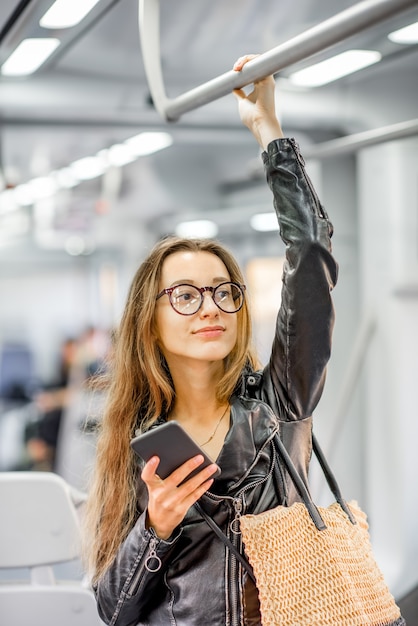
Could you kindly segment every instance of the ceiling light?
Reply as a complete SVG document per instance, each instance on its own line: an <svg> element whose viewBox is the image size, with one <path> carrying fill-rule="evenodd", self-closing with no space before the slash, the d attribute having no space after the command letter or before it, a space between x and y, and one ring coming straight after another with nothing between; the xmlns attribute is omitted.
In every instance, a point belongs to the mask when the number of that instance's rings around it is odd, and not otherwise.
<svg viewBox="0 0 418 626"><path fill-rule="evenodd" d="M53 172L50 175L54 176L57 183L59 187L68 189L76 186L80 181L75 175L73 171L71 171L70 167L65 167L61 169Z"/></svg>
<svg viewBox="0 0 418 626"><path fill-rule="evenodd" d="M29 38L22 41L4 63L1 68L1 74L7 76L27 75L36 71L60 44L59 39L53 38Z"/></svg>
<svg viewBox="0 0 418 626"><path fill-rule="evenodd" d="M57 182L54 177L50 176L44 176L42 177L34 178L27 183L34 201L44 198L51 197L57 192L58 186Z"/></svg>
<svg viewBox="0 0 418 626"><path fill-rule="evenodd" d="M124 142L132 151L137 156L141 156L148 155L170 146L173 142L173 138L169 133L163 132L143 132L129 139Z"/></svg>
<svg viewBox="0 0 418 626"><path fill-rule="evenodd" d="M95 178L102 175L106 169L106 165L103 158L96 156L95 157L86 157L78 160L74 162L69 166L71 172L74 176L80 180L87 180Z"/></svg>
<svg viewBox="0 0 418 626"><path fill-rule="evenodd" d="M179 223L175 228L175 232L179 237L190 238L212 238L216 236L218 232L218 227L216 223L212 221L208 220L193 220Z"/></svg>
<svg viewBox="0 0 418 626"><path fill-rule="evenodd" d="M276 214L273 212L266 213L261 213L253 215L250 220L250 224L253 229L257 231L263 232L274 231L279 229Z"/></svg>
<svg viewBox="0 0 418 626"><path fill-rule="evenodd" d="M40 26L44 28L55 29L72 27L80 22L100 0L57 0L43 16L39 22Z"/></svg>
<svg viewBox="0 0 418 626"><path fill-rule="evenodd" d="M361 50L349 50L347 51L311 66L305 68L290 75L289 78L291 82L299 86L314 87L326 84L378 62L381 58L381 54L377 51Z"/></svg>
<svg viewBox="0 0 418 626"><path fill-rule="evenodd" d="M396 43L405 44L411 44L418 43L418 21L405 27L395 31L391 32L388 36L390 40Z"/></svg>
<svg viewBox="0 0 418 626"><path fill-rule="evenodd" d="M134 152L131 146L124 144L114 144L107 150L103 150L98 153L98 157L99 156L103 155L107 160L109 164L118 167L128 164L136 160L137 156Z"/></svg>
<svg viewBox="0 0 418 626"><path fill-rule="evenodd" d="M29 184L21 184L15 187L14 192L14 196L18 205L21 206L30 206L34 201L33 193L31 189Z"/></svg>

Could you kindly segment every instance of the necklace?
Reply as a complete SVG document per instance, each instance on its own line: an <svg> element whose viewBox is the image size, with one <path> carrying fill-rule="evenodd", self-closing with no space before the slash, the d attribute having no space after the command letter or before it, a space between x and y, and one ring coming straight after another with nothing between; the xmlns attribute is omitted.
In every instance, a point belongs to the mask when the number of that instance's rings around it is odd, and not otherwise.
<svg viewBox="0 0 418 626"><path fill-rule="evenodd" d="M208 440L198 445L202 446L200 447L205 446L211 442L215 436L219 427L229 408L229 404L227 404L227 405L219 420L216 425L214 430Z"/></svg>

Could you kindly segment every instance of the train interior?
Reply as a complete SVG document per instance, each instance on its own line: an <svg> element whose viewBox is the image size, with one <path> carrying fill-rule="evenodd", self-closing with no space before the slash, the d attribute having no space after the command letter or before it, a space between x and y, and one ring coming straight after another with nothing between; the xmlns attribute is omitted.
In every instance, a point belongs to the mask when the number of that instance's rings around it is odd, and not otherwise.
<svg viewBox="0 0 418 626"><path fill-rule="evenodd" d="M135 270L158 239L171 233L219 238L242 264L254 308L254 333L261 360L268 360L278 306L285 249L273 220L272 198L264 177L260 150L240 121L230 73L236 58L249 53L264 55L272 50L278 114L286 135L297 139L309 173L334 226L333 251L339 265L339 280L333 294L336 320L324 394L314 414L314 429L348 500L356 498L368 515L371 538L377 562L409 626L418 625L418 499L416 490L418 423L416 395L418 361L418 3L404 0L301 0L291 5L285 0L94 0L68 5L84 5L84 16L65 23L53 10L53 0L1 0L0 11L0 511L0 555L0 589L10 586L5 612L21 579L32 581L18 621L9 626L39 622L43 602L48 603L53 624L98 624L78 550L69 549L82 513L94 459L96 434L105 397L89 388L88 380L104 364ZM65 622L58 590L42 599L35 584L70 579L78 589L83 622L74 614ZM60 544L51 544L41 553L43 530L58 504L57 517L66 515ZM328 502L314 461L311 470L311 490L319 502ZM34 52L13 57L23 42L47 43L37 62ZM327 60L334 74L324 75ZM223 76L222 90L212 87Z"/></svg>

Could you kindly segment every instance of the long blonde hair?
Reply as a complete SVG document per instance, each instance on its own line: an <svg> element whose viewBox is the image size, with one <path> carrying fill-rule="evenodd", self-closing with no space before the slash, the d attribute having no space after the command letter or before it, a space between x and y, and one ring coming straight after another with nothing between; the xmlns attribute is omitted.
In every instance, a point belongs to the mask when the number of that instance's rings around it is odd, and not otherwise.
<svg viewBox="0 0 418 626"><path fill-rule="evenodd" d="M243 277L238 264L230 252L216 241L167 237L156 244L152 251L136 272L129 291L123 315L119 327L115 333L111 360L108 370L107 401L100 427L97 445L95 468L85 512L83 553L86 566L93 583L98 581L114 560L118 548L133 526L138 515L136 505L137 460L130 446L130 441L137 428L146 429L161 415L167 413L172 405L175 393L168 367L155 339L153 331L156 301L163 262L170 255L178 251L209 252L220 258L226 267L232 281L243 283ZM259 365L251 340L251 319L248 305L245 300L243 307L237 314L238 328L237 341L232 351L224 360L224 373L217 387L218 402L224 403L230 398L245 367L255 368Z"/></svg>

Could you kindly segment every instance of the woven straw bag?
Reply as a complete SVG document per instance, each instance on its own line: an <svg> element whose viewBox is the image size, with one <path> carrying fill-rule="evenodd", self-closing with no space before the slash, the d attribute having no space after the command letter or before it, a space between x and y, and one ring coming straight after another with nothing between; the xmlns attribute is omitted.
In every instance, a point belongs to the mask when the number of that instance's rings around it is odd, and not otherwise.
<svg viewBox="0 0 418 626"><path fill-rule="evenodd" d="M314 450L323 470L328 483L337 501L326 508L316 506L278 436L275 444L287 470L304 500L289 507L281 506L257 515L243 515L240 519L242 537L246 553L255 575L259 596L263 626L405 626L405 622L388 588L373 556L366 516L355 502L346 503L342 497L334 477L315 439Z"/></svg>

